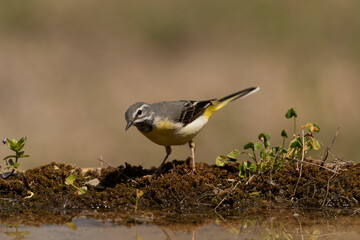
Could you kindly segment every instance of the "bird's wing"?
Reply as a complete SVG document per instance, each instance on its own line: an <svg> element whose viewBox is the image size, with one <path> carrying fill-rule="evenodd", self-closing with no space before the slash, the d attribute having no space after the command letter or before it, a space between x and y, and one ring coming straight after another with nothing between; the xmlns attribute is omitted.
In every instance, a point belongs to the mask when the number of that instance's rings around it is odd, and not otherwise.
<svg viewBox="0 0 360 240"><path fill-rule="evenodd" d="M186 125L192 122L203 114L207 108L208 107L213 103L211 102L217 99L210 99L212 100L200 101L181 101L184 102L184 106L181 112L180 116L178 120L180 122L184 125Z"/></svg>

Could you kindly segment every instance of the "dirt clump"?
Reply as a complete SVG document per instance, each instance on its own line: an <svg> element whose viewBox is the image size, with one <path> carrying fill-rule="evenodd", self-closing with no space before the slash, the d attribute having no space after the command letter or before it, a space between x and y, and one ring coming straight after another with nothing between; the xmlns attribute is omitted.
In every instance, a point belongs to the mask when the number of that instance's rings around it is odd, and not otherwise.
<svg viewBox="0 0 360 240"><path fill-rule="evenodd" d="M152 210L187 213L212 211L232 212L257 207L271 208L274 204L288 206L319 208L351 208L359 206L360 196L360 163L334 167L330 170L309 164L303 164L301 177L298 168L298 164L289 162L280 170L246 178L239 177L237 166L229 165L222 167L200 163L196 165L197 174L189 174L190 169L186 161L173 161L166 164L159 177L155 168L145 169L140 166L132 166L128 164L115 168L108 167L99 171L90 171L84 172L72 165L53 162L47 165L32 169L6 179L0 179L0 197L1 213L11 213L22 212L30 209L83 210L92 209L132 211L136 208L141 211ZM78 195L74 187L65 183L66 178L72 174L78 175L74 183L78 187L87 186L86 194ZM97 179L101 182L95 187L87 182L93 179Z"/></svg>

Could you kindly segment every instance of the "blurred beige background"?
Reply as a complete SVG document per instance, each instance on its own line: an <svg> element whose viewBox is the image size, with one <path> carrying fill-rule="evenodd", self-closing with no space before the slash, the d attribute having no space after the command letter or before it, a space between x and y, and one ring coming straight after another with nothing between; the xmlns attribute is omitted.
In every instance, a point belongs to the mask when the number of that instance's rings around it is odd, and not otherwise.
<svg viewBox="0 0 360 240"><path fill-rule="evenodd" d="M292 122L283 117L289 107L296 107L299 114L298 123L317 122L321 128L320 139L329 145L339 125L341 130L332 151L348 160L358 160L360 155L357 148L360 140L359 120L360 42L360 1L313 1L307 5L302 2L286 1L180 1L100 1L90 0L68 1L19 1L1 1L0 16L0 136L16 137L28 136L28 142L25 149L32 157L21 161L21 168L25 169L55 161L75 163L83 168L101 165L96 159L101 155L107 161L117 166L126 162L147 166L159 166L165 154L164 148L149 141L133 128L125 132L124 112L133 103L139 101L153 102L165 100L206 99L223 96L250 86L260 86L262 90L248 98L234 102L214 115L206 127L195 139L197 146L197 161L213 163L217 155L242 147L250 140L255 140L260 132L265 131L272 135L271 144L280 144L279 134L283 128L292 129ZM173 148L171 159L184 159L190 154L187 146ZM10 152L4 147L0 147L1 158Z"/></svg>

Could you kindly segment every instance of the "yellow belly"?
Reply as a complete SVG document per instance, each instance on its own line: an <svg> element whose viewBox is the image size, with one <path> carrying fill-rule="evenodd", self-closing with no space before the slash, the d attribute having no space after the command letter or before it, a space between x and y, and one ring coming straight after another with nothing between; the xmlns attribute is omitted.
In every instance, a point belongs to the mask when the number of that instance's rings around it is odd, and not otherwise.
<svg viewBox="0 0 360 240"><path fill-rule="evenodd" d="M208 120L206 117L202 116L184 127L179 123L173 123L169 121L162 121L156 125L156 126L152 131L148 132L140 132L145 136L152 141L157 144L165 146L180 145L186 144L186 143L194 138L200 131L204 127Z"/></svg>

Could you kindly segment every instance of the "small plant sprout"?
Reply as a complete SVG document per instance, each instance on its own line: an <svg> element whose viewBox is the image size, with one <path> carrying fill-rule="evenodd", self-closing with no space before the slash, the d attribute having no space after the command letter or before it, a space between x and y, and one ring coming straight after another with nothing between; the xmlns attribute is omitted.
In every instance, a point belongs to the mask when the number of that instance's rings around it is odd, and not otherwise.
<svg viewBox="0 0 360 240"><path fill-rule="evenodd" d="M7 146L10 150L14 152L14 154L6 156L6 157L2 159L6 162L6 169L11 169L11 171L7 173L4 174L7 176L2 178L7 178L13 174L15 170L18 170L20 163L17 161L21 158L25 158L30 156L28 154L27 156L23 150L27 139L28 138L24 137L19 140L13 139L11 140L5 137L2 140L3 144Z"/></svg>
<svg viewBox="0 0 360 240"><path fill-rule="evenodd" d="M267 149L270 145L270 140L269 142L270 137L271 136L267 133L264 132L259 134L258 139L263 143L262 146L262 151L260 152L260 156L262 160L265 160L266 156L267 156L266 151L266 147Z"/></svg>
<svg viewBox="0 0 360 240"><path fill-rule="evenodd" d="M259 142L249 142L243 146L244 150L251 149L251 152L244 152L240 153L237 149L226 155L221 155L216 158L216 166L222 167L228 164L238 164L239 176L243 178L250 177L256 174L260 175L269 172L277 171L284 167L287 160L299 160L311 150L318 150L320 147L319 141L315 138L314 134L320 131L320 127L314 123L309 123L301 127L303 131L306 130L309 132L302 136L296 135L296 122L297 114L295 108L290 108L286 114L286 118L294 118L294 134L287 148L285 146L285 140L289 137L287 132L285 129L281 131L282 145L271 147L270 144L270 135L264 131L258 135ZM247 154L254 162L244 161L246 162L237 161L237 157L243 153ZM260 155L260 161L258 161L257 155Z"/></svg>
<svg viewBox="0 0 360 240"><path fill-rule="evenodd" d="M314 134L314 133L318 133L320 131L320 127L317 124L313 123L307 123L306 125L301 127L303 129L307 129L308 131L308 133L304 136L305 140L305 151L313 149L315 150L319 150L320 149L320 145L318 141L318 140L315 139Z"/></svg>
<svg viewBox="0 0 360 240"><path fill-rule="evenodd" d="M294 119L294 135L296 135L296 120L297 116L298 116L295 108L291 108L286 112L285 116L288 120L289 119L293 117Z"/></svg>
<svg viewBox="0 0 360 240"><path fill-rule="evenodd" d="M268 133L262 132L264 133L260 133L258 137L259 140L263 142L263 147L266 148L269 146L270 146L270 141L269 143L270 135Z"/></svg>
<svg viewBox="0 0 360 240"><path fill-rule="evenodd" d="M135 210L135 214L137 212L138 206L138 202L140 198L144 193L144 192L138 189L136 189L136 195Z"/></svg>
<svg viewBox="0 0 360 240"><path fill-rule="evenodd" d="M228 154L227 155L228 158L234 161L236 161L237 157L241 154L240 153L238 149L234 149L233 151Z"/></svg>
<svg viewBox="0 0 360 240"><path fill-rule="evenodd" d="M216 165L219 167L223 167L225 166L227 161L228 161L227 157L224 155L219 155L216 159Z"/></svg>
<svg viewBox="0 0 360 240"><path fill-rule="evenodd" d="M251 149L253 154L252 155L248 153L248 156L254 160L256 164L257 162L257 160L255 152L256 151L262 148L262 144L258 142L254 143L252 142L247 143L244 147L244 150Z"/></svg>
<svg viewBox="0 0 360 240"><path fill-rule="evenodd" d="M283 146L284 148L286 138L288 138L288 135L286 129L283 129L281 133L281 135L283 138L282 148Z"/></svg>
<svg viewBox="0 0 360 240"><path fill-rule="evenodd" d="M235 162L237 161L237 157L241 154L238 149L234 149L234 150L225 156L226 155L221 155L216 158L216 165L220 167L221 167L225 166L227 161Z"/></svg>
<svg viewBox="0 0 360 240"><path fill-rule="evenodd" d="M24 198L24 199L28 199L33 197L34 195L34 193L30 191L27 191L27 192L29 195L25 197Z"/></svg>
<svg viewBox="0 0 360 240"><path fill-rule="evenodd" d="M256 164L248 162L250 161L245 161L247 162L243 162L240 166L239 164L239 176L242 178L247 178L252 176L252 175L256 174L258 170L258 165Z"/></svg>
<svg viewBox="0 0 360 240"><path fill-rule="evenodd" d="M75 193L77 195L82 195L86 193L87 192L87 188L88 187L84 186L79 187L74 184L76 183L74 183L77 178L77 175L75 174L71 174L73 175L68 176L65 181L65 184L73 186L76 190Z"/></svg>

